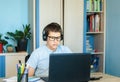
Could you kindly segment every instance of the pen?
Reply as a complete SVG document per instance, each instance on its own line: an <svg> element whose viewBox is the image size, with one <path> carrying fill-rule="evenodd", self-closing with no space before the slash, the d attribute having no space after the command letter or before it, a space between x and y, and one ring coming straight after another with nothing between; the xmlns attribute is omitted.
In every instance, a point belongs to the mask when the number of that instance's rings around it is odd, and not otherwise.
<svg viewBox="0 0 120 82"><path fill-rule="evenodd" d="M22 65L21 59L20 61L19 59L19 64Z"/></svg>
<svg viewBox="0 0 120 82"><path fill-rule="evenodd" d="M17 65L18 69L17 74L17 82L20 82L21 72L21 67L18 63Z"/></svg>
<svg viewBox="0 0 120 82"><path fill-rule="evenodd" d="M21 80L27 82L28 82L28 65L25 65L24 69L20 77L20 82Z"/></svg>

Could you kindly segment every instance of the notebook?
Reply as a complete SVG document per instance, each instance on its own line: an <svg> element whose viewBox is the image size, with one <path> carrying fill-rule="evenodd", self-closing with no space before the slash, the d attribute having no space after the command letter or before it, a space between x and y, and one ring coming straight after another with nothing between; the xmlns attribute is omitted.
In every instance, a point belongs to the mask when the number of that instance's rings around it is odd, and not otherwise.
<svg viewBox="0 0 120 82"><path fill-rule="evenodd" d="M46 81L44 82L88 82L90 78L90 54L86 53L58 53L54 54L50 54L49 70L49 77L42 77L40 78Z"/></svg>

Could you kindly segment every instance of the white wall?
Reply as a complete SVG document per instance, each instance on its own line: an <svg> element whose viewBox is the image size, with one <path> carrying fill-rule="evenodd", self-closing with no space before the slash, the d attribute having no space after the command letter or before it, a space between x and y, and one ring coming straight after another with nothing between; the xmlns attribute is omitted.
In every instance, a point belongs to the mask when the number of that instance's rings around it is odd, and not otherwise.
<svg viewBox="0 0 120 82"><path fill-rule="evenodd" d="M56 22L60 24L62 27L62 0L40 0L39 3L39 26L40 30L39 28L40 32L39 36L40 40L39 45L41 45L45 43L42 39L42 32L44 27L48 24L52 22Z"/></svg>
<svg viewBox="0 0 120 82"><path fill-rule="evenodd" d="M66 45L74 52L83 52L83 30L84 26L83 28L84 21L83 23L84 19L83 21L84 16L83 18L84 8L84 1L82 0L65 0L65 7L64 10L65 8L64 14L65 14L64 18L65 16L64 21L64 45Z"/></svg>

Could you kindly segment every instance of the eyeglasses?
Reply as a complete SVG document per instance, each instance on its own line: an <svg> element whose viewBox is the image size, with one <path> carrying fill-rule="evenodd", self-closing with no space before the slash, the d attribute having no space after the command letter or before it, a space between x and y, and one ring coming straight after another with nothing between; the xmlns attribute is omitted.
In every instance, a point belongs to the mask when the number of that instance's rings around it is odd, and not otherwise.
<svg viewBox="0 0 120 82"><path fill-rule="evenodd" d="M52 36L48 36L49 40L52 41L56 41L54 40L60 41L61 40L61 36L56 37Z"/></svg>

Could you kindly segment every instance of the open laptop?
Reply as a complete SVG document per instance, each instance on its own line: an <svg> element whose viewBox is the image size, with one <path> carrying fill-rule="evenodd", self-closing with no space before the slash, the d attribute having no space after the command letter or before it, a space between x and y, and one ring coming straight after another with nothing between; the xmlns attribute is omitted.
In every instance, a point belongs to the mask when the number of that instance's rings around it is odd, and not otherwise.
<svg viewBox="0 0 120 82"><path fill-rule="evenodd" d="M56 53L50 55L49 70L49 76L48 78L42 77L40 78L46 81L44 82L88 82L90 78L90 54L86 53L57 53L55 54Z"/></svg>

